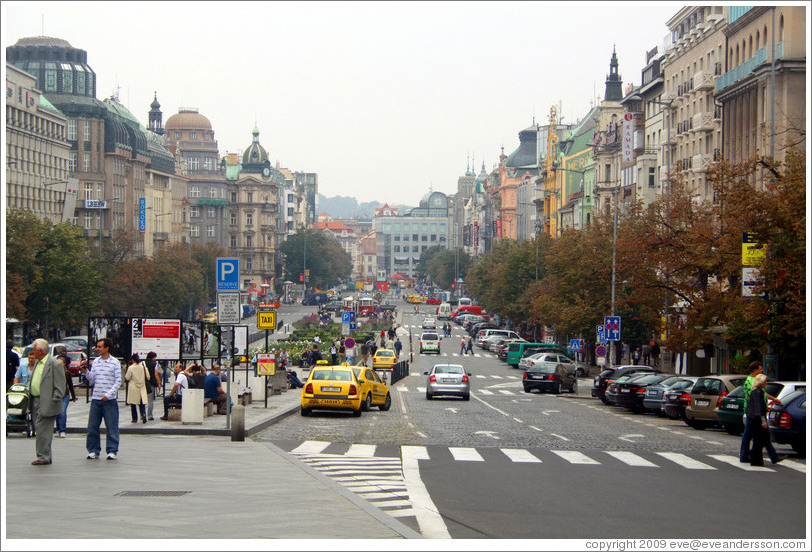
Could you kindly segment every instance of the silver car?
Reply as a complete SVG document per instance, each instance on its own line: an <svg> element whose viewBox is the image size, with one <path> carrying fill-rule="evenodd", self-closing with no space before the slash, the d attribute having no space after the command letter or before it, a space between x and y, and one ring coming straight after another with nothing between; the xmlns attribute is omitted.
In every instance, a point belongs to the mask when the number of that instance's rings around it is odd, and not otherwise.
<svg viewBox="0 0 812 552"><path fill-rule="evenodd" d="M461 396L466 401L470 399L470 373L466 373L462 365L446 364L437 364L428 372L423 373L428 376L426 383L426 397L429 401L437 395Z"/></svg>

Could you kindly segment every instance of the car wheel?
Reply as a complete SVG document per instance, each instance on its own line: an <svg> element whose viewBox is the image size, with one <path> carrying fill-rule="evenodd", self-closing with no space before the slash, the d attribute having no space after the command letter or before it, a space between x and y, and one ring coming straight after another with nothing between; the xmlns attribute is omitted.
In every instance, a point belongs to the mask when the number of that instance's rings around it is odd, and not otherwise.
<svg viewBox="0 0 812 552"><path fill-rule="evenodd" d="M526 393L530 393L531 391L532 390L528 387L524 387L524 392Z"/></svg>
<svg viewBox="0 0 812 552"><path fill-rule="evenodd" d="M432 400L433 398L433 394L427 391L426 394L426 399L428 400Z"/></svg>
<svg viewBox="0 0 812 552"><path fill-rule="evenodd" d="M740 436L743 432L743 426L736 424L724 424L724 428L727 433L734 436Z"/></svg>
<svg viewBox="0 0 812 552"><path fill-rule="evenodd" d="M470 399L470 394L466 394L462 397L464 401L469 401Z"/></svg>
<svg viewBox="0 0 812 552"><path fill-rule="evenodd" d="M561 394L562 390L561 382L557 382L555 387L554 389L554 393L557 394Z"/></svg>
<svg viewBox="0 0 812 552"><path fill-rule="evenodd" d="M378 407L382 411L387 411L390 409L391 405L391 397L390 393L387 393L385 400L383 404Z"/></svg>
<svg viewBox="0 0 812 552"><path fill-rule="evenodd" d="M578 385L577 378L573 383L571 389L571 393L576 394L578 393Z"/></svg>
<svg viewBox="0 0 812 552"><path fill-rule="evenodd" d="M300 412L302 416L309 416L311 412L311 409L309 408L301 407L301 408Z"/></svg>
<svg viewBox="0 0 812 552"><path fill-rule="evenodd" d="M371 393L368 393L365 398L361 406L361 410L365 412L366 412L370 411L372 404L372 400Z"/></svg>
<svg viewBox="0 0 812 552"><path fill-rule="evenodd" d="M611 405L611 403L604 397L606 396L600 396L600 400L606 405Z"/></svg>

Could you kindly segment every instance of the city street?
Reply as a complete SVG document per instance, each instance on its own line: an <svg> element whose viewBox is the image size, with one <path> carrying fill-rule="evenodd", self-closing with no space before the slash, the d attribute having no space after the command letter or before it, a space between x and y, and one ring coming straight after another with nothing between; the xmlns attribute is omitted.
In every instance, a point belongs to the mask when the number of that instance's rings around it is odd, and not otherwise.
<svg viewBox="0 0 812 552"><path fill-rule="evenodd" d="M511 368L475 345L474 356L459 356L462 329L455 325L452 336L443 340L441 355L421 355L416 351L422 315L403 314L403 328L412 333L414 358L409 376L392 386L393 408L387 413L374 409L358 419L343 413L317 413L309 417L293 416L259 435L338 480L426 537L481 538L608 538L620 537L801 538L805 533L804 487L805 461L787 447L776 447L789 457L781 465L756 468L737 462L740 439L716 428L698 432L678 420L641 415L605 405L590 396L592 378L580 378L578 394L523 393L520 370ZM425 372L435 363L462 363L471 374L471 401L449 398L425 399ZM752 510L781 503L782 515L771 518L767 526L751 524ZM769 493L752 494L753 485L769 489ZM407 338L402 358L409 358Z"/></svg>

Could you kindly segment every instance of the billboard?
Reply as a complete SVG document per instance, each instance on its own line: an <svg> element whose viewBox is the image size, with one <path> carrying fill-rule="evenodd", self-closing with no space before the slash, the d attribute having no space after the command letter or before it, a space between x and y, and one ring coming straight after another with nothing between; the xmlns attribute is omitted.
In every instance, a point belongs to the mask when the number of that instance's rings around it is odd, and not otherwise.
<svg viewBox="0 0 812 552"><path fill-rule="evenodd" d="M133 318L131 324L131 354L138 354L142 359L151 351L157 352L157 358L161 360L181 358L181 321L177 319L163 319Z"/></svg>
<svg viewBox="0 0 812 552"><path fill-rule="evenodd" d="M108 337L113 341L110 355L122 360L128 360L131 355L131 342L132 338L131 327L131 319L127 317L94 317L88 319L88 355L91 359L99 356L95 347L96 343L101 339Z"/></svg>

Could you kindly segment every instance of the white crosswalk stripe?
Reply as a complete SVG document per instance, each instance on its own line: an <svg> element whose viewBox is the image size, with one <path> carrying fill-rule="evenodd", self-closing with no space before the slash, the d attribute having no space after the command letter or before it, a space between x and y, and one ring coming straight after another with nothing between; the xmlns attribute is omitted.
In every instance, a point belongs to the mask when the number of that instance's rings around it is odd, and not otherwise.
<svg viewBox="0 0 812 552"><path fill-rule="evenodd" d="M561 451L551 450L551 452L559 456L565 460L573 464L599 465L601 463L594 460L582 453L577 451Z"/></svg>
<svg viewBox="0 0 812 552"><path fill-rule="evenodd" d="M794 460L785 459L780 465L793 469L802 473L806 473L806 465L799 462L793 461Z"/></svg>
<svg viewBox="0 0 812 552"><path fill-rule="evenodd" d="M462 447L449 447L449 450L453 456L456 461L485 461L480 454L474 448Z"/></svg>
<svg viewBox="0 0 812 552"><path fill-rule="evenodd" d="M542 463L542 461L528 451L523 449L509 449L503 448L499 449L513 462L520 463Z"/></svg>
<svg viewBox="0 0 812 552"><path fill-rule="evenodd" d="M657 465L633 453L624 451L606 451L607 454L621 461L622 462L631 466L642 467L658 467Z"/></svg>
<svg viewBox="0 0 812 552"><path fill-rule="evenodd" d="M481 389L483 390L479 390L478 393L484 395L494 395L494 392L491 391L486 389Z"/></svg>
<svg viewBox="0 0 812 552"><path fill-rule="evenodd" d="M319 454L329 446L331 442L317 441L306 441L298 447L292 451L295 454Z"/></svg>
<svg viewBox="0 0 812 552"><path fill-rule="evenodd" d="M346 455L348 456L365 457L373 457L377 445L361 444L352 444Z"/></svg>
<svg viewBox="0 0 812 552"><path fill-rule="evenodd" d="M666 452L657 452L657 454L687 469L716 470L716 468L680 453Z"/></svg>
<svg viewBox="0 0 812 552"><path fill-rule="evenodd" d="M766 472L773 472L774 470L766 467L756 466L752 466L748 463L740 463L738 457L729 455L713 454L710 457L722 462L729 464L745 471Z"/></svg>

